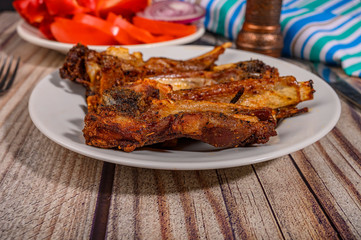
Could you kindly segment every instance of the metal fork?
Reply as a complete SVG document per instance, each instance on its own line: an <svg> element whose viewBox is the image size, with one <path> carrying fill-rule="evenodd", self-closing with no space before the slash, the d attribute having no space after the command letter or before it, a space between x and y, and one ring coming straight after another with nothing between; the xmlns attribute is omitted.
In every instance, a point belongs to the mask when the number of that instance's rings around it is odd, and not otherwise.
<svg viewBox="0 0 361 240"><path fill-rule="evenodd" d="M15 67L13 67L14 65L13 56L11 56L9 60L9 57L0 57L0 61L1 65L0 70L0 95L8 90L9 90L13 83L17 72L20 60L20 57L17 58L15 65ZM1 62L2 60L2 64Z"/></svg>

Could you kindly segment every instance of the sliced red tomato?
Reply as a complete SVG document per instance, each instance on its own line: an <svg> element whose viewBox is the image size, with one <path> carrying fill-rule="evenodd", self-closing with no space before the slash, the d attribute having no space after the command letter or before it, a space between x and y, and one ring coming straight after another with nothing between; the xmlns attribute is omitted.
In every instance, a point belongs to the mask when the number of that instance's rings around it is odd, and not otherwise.
<svg viewBox="0 0 361 240"><path fill-rule="evenodd" d="M128 17L139 11L143 10L149 5L151 0L98 0L97 5L97 12L99 16L105 17L111 12L113 13L122 15L124 17Z"/></svg>
<svg viewBox="0 0 361 240"><path fill-rule="evenodd" d="M43 1L44 0L16 0L12 3L14 7L20 15L29 23L34 26L38 27L41 22L43 21L44 17L48 15L48 13L45 5Z"/></svg>
<svg viewBox="0 0 361 240"><path fill-rule="evenodd" d="M194 25L189 25L177 23L168 22L164 21L153 20L137 16L136 15L133 19L133 24L138 27L143 29L147 29L150 33L155 34L164 34L173 36L178 37L182 37L187 36L196 32L197 30L196 26Z"/></svg>
<svg viewBox="0 0 361 240"><path fill-rule="evenodd" d="M51 31L56 40L60 42L77 44L75 43L81 43L85 45L113 45L118 44L112 35L98 29L87 24L64 18L56 17L54 21L50 26Z"/></svg>

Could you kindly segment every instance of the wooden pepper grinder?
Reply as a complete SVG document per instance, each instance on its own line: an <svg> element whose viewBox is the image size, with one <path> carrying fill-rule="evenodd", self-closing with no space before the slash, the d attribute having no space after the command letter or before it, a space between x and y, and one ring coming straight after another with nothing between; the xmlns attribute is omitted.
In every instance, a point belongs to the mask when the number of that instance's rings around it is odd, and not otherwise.
<svg viewBox="0 0 361 240"><path fill-rule="evenodd" d="M236 42L237 48L244 50L256 52L275 57L280 57L283 45L283 38L281 33L280 20L280 16L282 4L282 0L247 0L245 21L242 28L237 37Z"/></svg>

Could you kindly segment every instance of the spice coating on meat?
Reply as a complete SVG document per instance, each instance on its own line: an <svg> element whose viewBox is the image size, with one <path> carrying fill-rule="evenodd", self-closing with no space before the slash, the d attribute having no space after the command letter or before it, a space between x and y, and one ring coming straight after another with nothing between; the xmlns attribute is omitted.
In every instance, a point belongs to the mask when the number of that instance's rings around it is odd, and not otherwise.
<svg viewBox="0 0 361 240"><path fill-rule="evenodd" d="M226 103L214 103L202 101L173 101L166 99L161 100L156 94L149 95L150 92L136 92L130 89L111 89L104 94L103 105L98 108L96 113L92 111L86 115L83 133L87 144L103 148L118 148L128 152L140 147L177 138L185 137L203 141L217 147L230 147L245 146L250 144L267 142L271 136L276 136L276 122L272 115L271 109L251 109Z"/></svg>
<svg viewBox="0 0 361 240"><path fill-rule="evenodd" d="M278 69L270 66L259 60L252 60L218 65L214 64L218 58L231 44L227 43L216 47L212 50L201 55L187 60L178 60L162 57L153 57L144 61L141 52L130 53L128 49L112 47L102 52L93 51L82 45L78 45L71 49L60 72L61 78L67 78L85 86L88 110L83 131L86 144L103 148L117 148L130 153L137 148L167 141L174 143L177 138L190 138L208 143L216 147L236 147L269 142L270 137L277 135L275 128L280 119L307 112L307 108L298 109L296 106L303 101L312 100L314 91L311 81L299 82L292 76L279 76Z"/></svg>

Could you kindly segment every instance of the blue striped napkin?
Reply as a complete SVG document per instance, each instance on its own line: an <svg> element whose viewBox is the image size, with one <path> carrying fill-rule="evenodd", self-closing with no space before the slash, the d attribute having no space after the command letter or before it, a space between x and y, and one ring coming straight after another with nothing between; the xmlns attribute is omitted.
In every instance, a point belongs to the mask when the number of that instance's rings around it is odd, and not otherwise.
<svg viewBox="0 0 361 240"><path fill-rule="evenodd" d="M297 57L314 61L335 65L341 65L347 75L361 77L361 0L284 0L281 15L281 27L284 38L284 43L283 56L292 57ZM204 22L206 29L212 32L223 35L231 40L235 39L243 24L246 5L246 0L185 0L199 3L207 10Z"/></svg>

